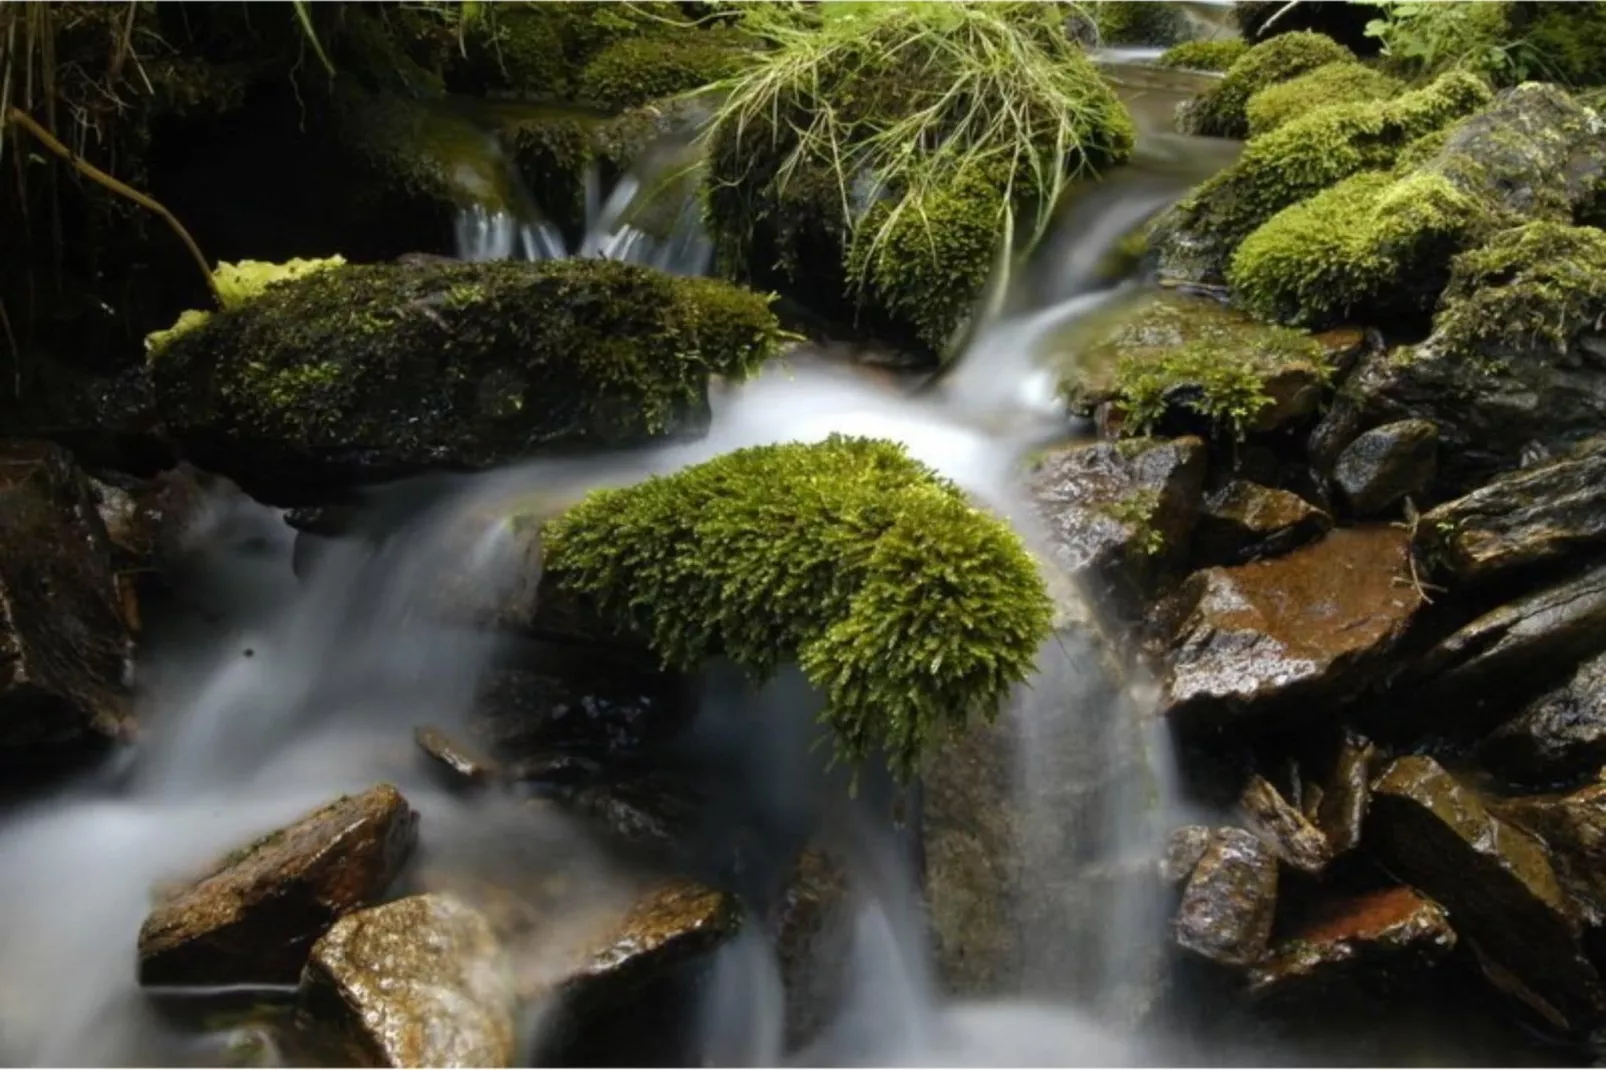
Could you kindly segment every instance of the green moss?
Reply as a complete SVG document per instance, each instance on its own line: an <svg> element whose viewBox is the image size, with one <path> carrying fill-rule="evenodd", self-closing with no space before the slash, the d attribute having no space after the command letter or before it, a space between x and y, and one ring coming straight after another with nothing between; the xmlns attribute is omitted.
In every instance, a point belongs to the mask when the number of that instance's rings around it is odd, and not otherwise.
<svg viewBox="0 0 1606 1070"><path fill-rule="evenodd" d="M1236 300L1255 315L1269 320L1311 326L1329 326L1364 308L1368 315L1425 313L1443 283L1443 268L1452 253L1490 225L1490 211L1439 173L1418 172L1397 180L1385 172L1365 172L1278 214L1248 237L1235 252L1228 275Z"/></svg>
<svg viewBox="0 0 1606 1070"><path fill-rule="evenodd" d="M1270 401L1263 388L1263 375L1251 362L1235 360L1205 344L1193 343L1171 351L1158 359L1124 358L1117 368L1117 383L1132 433L1149 434L1172 406L1177 390L1198 394L1185 405L1211 420L1213 424L1242 439L1250 423Z"/></svg>
<svg viewBox="0 0 1606 1070"><path fill-rule="evenodd" d="M1133 537L1126 545L1128 555L1134 557L1151 557L1165 550L1164 532L1152 523L1161 503L1160 490L1150 488L1137 491L1127 497L1106 504L1098 510L1119 523L1132 529Z"/></svg>
<svg viewBox="0 0 1606 1070"><path fill-rule="evenodd" d="M639 35L662 31L668 26L686 23L674 4L650 2L602 3L516 2L485 5L486 17L475 20L466 30L461 59L449 74L449 86L457 91L509 93L536 99L573 100L584 66L612 44Z"/></svg>
<svg viewBox="0 0 1606 1070"><path fill-rule="evenodd" d="M1161 67L1206 71L1226 71L1250 49L1249 44L1240 37L1190 41L1175 45L1165 51L1157 61Z"/></svg>
<svg viewBox="0 0 1606 1070"><path fill-rule="evenodd" d="M1092 17L1102 43L1108 45L1147 45L1170 46L1184 39L1187 33L1187 21L1179 5L1168 3L1143 2L1139 0L1088 0L1081 6Z"/></svg>
<svg viewBox="0 0 1606 1070"><path fill-rule="evenodd" d="M1606 306L1606 231L1541 220L1500 232L1485 245L1457 256L1435 323L1435 342L1448 353L1469 355L1542 344L1562 353L1572 348L1582 334L1598 331L1602 308Z"/></svg>
<svg viewBox="0 0 1606 1070"><path fill-rule="evenodd" d="M975 715L994 716L1013 685L1028 675L1053 613L1034 563L1009 526L969 505L960 490L911 458L892 442L834 436L823 443L752 447L628 488L598 492L547 525L547 567L563 586L592 598L608 618L645 636L667 664L689 670L711 656L724 655L763 679L794 657L826 698L822 716L842 757L856 761L883 749L895 771L908 777L931 746Z"/></svg>
<svg viewBox="0 0 1606 1070"><path fill-rule="evenodd" d="M263 293L270 286L345 265L344 257L336 255L328 258L304 259L298 258L279 264L255 261L221 262L212 275L218 298L224 309L235 309ZM185 310L171 328L150 333L144 341L147 356L156 354L177 338L207 323L212 315L211 311Z"/></svg>
<svg viewBox="0 0 1606 1070"><path fill-rule="evenodd" d="M735 32L685 27L622 40L609 46L587 64L580 76L576 97L583 102L621 112L653 101L704 87L734 73L752 42Z"/></svg>
<svg viewBox="0 0 1606 1070"><path fill-rule="evenodd" d="M1252 47L1229 68L1221 81L1199 97L1187 112L1187 132L1209 136L1242 138L1248 135L1247 105L1251 97L1269 86L1290 79L1328 64L1355 60L1354 54L1328 37L1306 31L1279 35Z"/></svg>
<svg viewBox="0 0 1606 1070"><path fill-rule="evenodd" d="M1301 116L1328 105L1384 100L1398 95L1404 88L1403 84L1388 75L1354 62L1339 62L1326 65L1287 81L1268 86L1251 97L1246 107L1249 135L1255 137L1268 133Z"/></svg>

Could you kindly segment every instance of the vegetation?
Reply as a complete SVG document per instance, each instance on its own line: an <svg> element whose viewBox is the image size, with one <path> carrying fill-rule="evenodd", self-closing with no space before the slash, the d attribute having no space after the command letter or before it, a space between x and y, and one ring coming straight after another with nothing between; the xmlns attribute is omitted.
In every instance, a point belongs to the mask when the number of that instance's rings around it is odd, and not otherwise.
<svg viewBox="0 0 1606 1070"><path fill-rule="evenodd" d="M1329 105L1347 104L1390 99L1403 91L1404 85L1394 78L1358 63L1340 62L1326 65L1287 81L1268 86L1251 97L1246 107L1249 135L1254 138L1268 133L1299 117Z"/></svg>
<svg viewBox="0 0 1606 1070"><path fill-rule="evenodd" d="M1583 333L1598 330L1601 309L1606 301L1606 231L1545 220L1502 231L1486 244L1457 256L1435 325L1435 341L1446 353L1472 355L1489 351L1542 344L1562 353L1570 349Z"/></svg>
<svg viewBox="0 0 1606 1070"><path fill-rule="evenodd" d="M1397 2L1393 0L1363 0L1378 9L1378 16L1368 23L1366 33L1380 41L1385 62L1411 77L1428 77L1453 69L1469 70L1510 85L1536 75L1544 62L1540 52L1513 30L1510 17L1512 10L1526 4Z"/></svg>
<svg viewBox="0 0 1606 1070"><path fill-rule="evenodd" d="M793 658L826 698L822 719L832 731L839 756L856 762L880 749L900 776L912 775L928 748L974 715L993 717L1014 683L1025 679L1050 626L1051 607L1033 561L1008 525L971 507L960 490L886 441L834 436L824 442L747 448L639 485L595 493L547 525L547 566L562 584L593 599L607 617L644 635L668 665L690 670L711 656L724 655L762 679Z"/></svg>
<svg viewBox="0 0 1606 1070"><path fill-rule="evenodd" d="M221 264L212 272L213 288L223 309L236 309L263 293L269 286L345 265L344 257L336 255L328 258L292 260L282 264L248 261ZM146 339L146 352L153 356L177 337L206 323L212 315L211 311L186 310L171 328L148 335Z"/></svg>
<svg viewBox="0 0 1606 1070"><path fill-rule="evenodd" d="M1309 32L1297 32L1276 36L1251 48L1229 67L1222 80L1193 102L1186 116L1187 132L1203 135L1238 138L1246 137L1249 132L1246 110L1250 98L1268 86L1288 80L1327 64L1355 60L1351 52L1325 36Z"/></svg>
<svg viewBox="0 0 1606 1070"><path fill-rule="evenodd" d="M1514 80L1526 78L1547 78L1578 87L1606 85L1606 13L1599 5L1546 2L1524 2L1507 5L1510 27L1506 35L1518 45L1507 50L1513 56Z"/></svg>
<svg viewBox="0 0 1606 1070"><path fill-rule="evenodd" d="M739 70L750 41L734 31L707 30L687 28L622 39L601 51L581 72L576 92L577 99L618 112L715 83Z"/></svg>
<svg viewBox="0 0 1606 1070"><path fill-rule="evenodd" d="M1082 7L1092 17L1100 42L1107 45L1146 45L1171 46L1183 40L1187 32L1187 22L1178 4L1156 3L1139 0L1084 0Z"/></svg>
<svg viewBox="0 0 1606 1070"><path fill-rule="evenodd" d="M1205 71L1225 71L1249 50L1249 44L1240 37L1206 40L1188 41L1173 46L1165 51L1157 61L1160 66L1176 69L1187 69Z"/></svg>

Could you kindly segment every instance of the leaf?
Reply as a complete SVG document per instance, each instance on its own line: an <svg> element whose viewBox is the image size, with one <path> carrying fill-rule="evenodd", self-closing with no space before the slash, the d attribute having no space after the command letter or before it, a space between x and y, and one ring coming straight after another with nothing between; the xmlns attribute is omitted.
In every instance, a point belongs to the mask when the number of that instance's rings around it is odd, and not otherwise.
<svg viewBox="0 0 1606 1070"><path fill-rule="evenodd" d="M333 64L323 48L313 25L307 0L291 0L294 11L304 33L327 72L332 76L336 73Z"/></svg>

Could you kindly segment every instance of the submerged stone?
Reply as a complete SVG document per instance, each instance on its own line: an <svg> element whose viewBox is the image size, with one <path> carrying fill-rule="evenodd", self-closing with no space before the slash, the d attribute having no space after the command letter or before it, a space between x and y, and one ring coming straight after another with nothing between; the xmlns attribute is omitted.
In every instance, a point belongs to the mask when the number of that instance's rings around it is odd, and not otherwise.
<svg viewBox="0 0 1606 1070"><path fill-rule="evenodd" d="M1250 966L1265 954L1274 919L1277 890L1277 858L1258 837L1239 828L1218 829L1189 877L1174 925L1176 942L1184 949L1220 965L1236 967Z"/></svg>
<svg viewBox="0 0 1606 1070"><path fill-rule="evenodd" d="M580 259L541 263L369 264L327 270L276 285L176 338L152 357L151 370L164 418L173 436L196 461L235 477L248 491L280 504L302 504L323 487L361 479L381 479L433 467L477 468L552 449L619 447L701 432L708 419L706 388L712 374L742 378L777 350L779 335L765 298L710 279L675 278L644 267L606 260Z"/></svg>
<svg viewBox="0 0 1606 1070"><path fill-rule="evenodd" d="M346 796L229 854L205 876L165 897L148 915L139 933L139 981L146 985L288 984L297 981L312 944L342 915L375 901L392 882L413 846L418 818L394 787L381 785L356 796Z"/></svg>
<svg viewBox="0 0 1606 1070"><path fill-rule="evenodd" d="M1379 515L1398 505L1406 497L1419 494L1429 487L1436 471L1438 444L1438 426L1427 420L1403 420L1372 429L1359 436L1340 453L1333 467L1333 477L1353 512L1362 517Z"/></svg>
<svg viewBox="0 0 1606 1070"><path fill-rule="evenodd" d="M1267 487L1244 480L1233 480L1207 496L1197 524L1193 547L1193 560L1204 564L1238 564L1283 553L1323 536L1332 526L1331 517L1292 492Z"/></svg>
<svg viewBox="0 0 1606 1070"><path fill-rule="evenodd" d="M1377 780L1367 834L1392 872L1446 906L1457 931L1477 944L1481 954L1497 967L1490 976L1509 983L1512 994L1562 1028L1587 1028L1606 1015L1606 989L1580 948L1580 924L1540 841L1490 814L1479 799L1430 758L1415 756L1396 760Z"/></svg>
<svg viewBox="0 0 1606 1070"><path fill-rule="evenodd" d="M386 1067L496 1067L513 1065L517 1005L510 966L486 918L449 894L416 895L344 916L314 946L301 981L301 1001L315 1017L328 1017L344 1027L375 1065Z"/></svg>
<svg viewBox="0 0 1606 1070"><path fill-rule="evenodd" d="M1374 678L1423 599L1409 581L1409 536L1394 528L1344 529L1281 557L1230 568L1210 568L1194 574L1180 588L1170 609L1179 622L1167 644L1160 707L1174 721L1213 727L1273 713L1327 708L1353 697Z"/></svg>
<svg viewBox="0 0 1606 1070"><path fill-rule="evenodd" d="M1606 655L1595 655L1580 663L1569 681L1531 701L1515 718L1488 736L1479 747L1479 760L1493 772L1519 783L1544 785L1562 782L1592 774L1606 764Z"/></svg>
<svg viewBox="0 0 1606 1070"><path fill-rule="evenodd" d="M1246 826L1268 844L1282 861L1293 868L1310 875L1320 874L1332 859L1332 849L1323 833L1281 795L1271 783L1259 775L1254 775L1238 800Z"/></svg>

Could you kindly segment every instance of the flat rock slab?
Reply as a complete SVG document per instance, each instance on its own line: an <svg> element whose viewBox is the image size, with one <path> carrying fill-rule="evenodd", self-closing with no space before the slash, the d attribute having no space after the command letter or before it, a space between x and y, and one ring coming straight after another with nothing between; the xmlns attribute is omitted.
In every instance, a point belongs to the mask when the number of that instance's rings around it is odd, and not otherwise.
<svg viewBox="0 0 1606 1070"><path fill-rule="evenodd" d="M1409 536L1392 527L1344 529L1282 557L1234 567L1206 569L1189 577L1177 594L1172 612L1178 623L1166 652L1160 708L1173 719L1184 723L1217 726L1297 706L1330 706L1355 696L1372 678L1423 600L1409 579Z"/></svg>
<svg viewBox="0 0 1606 1070"><path fill-rule="evenodd" d="M1587 1028L1606 1014L1606 988L1580 948L1580 923L1540 840L1491 814L1478 798L1429 757L1413 756L1395 760L1376 782L1367 834L1391 872L1445 906L1458 933L1474 942L1481 956L1496 966L1486 971L1501 987L1561 1028Z"/></svg>
<svg viewBox="0 0 1606 1070"><path fill-rule="evenodd" d="M342 917L315 945L300 982L302 1003L317 1017L333 1016L377 1065L389 1067L501 1067L513 1065L517 1004L510 965L485 916L448 894L418 895Z"/></svg>
<svg viewBox="0 0 1606 1070"><path fill-rule="evenodd" d="M1279 868L1274 854L1258 837L1240 828L1217 829L1188 880L1174 924L1175 940L1184 949L1223 966L1240 967L1253 964L1265 954L1275 914Z"/></svg>
<svg viewBox="0 0 1606 1070"><path fill-rule="evenodd" d="M1378 986L1409 967L1434 962L1455 947L1457 938L1442 907L1406 887L1395 887L1329 900L1250 972L1250 993L1258 997L1324 994L1337 987Z"/></svg>
<svg viewBox="0 0 1606 1070"><path fill-rule="evenodd" d="M340 799L226 856L204 877L163 897L146 919L139 933L139 982L145 985L295 984L312 946L342 915L376 901L395 878L415 842L417 815L394 787L381 784L361 794Z"/></svg>

